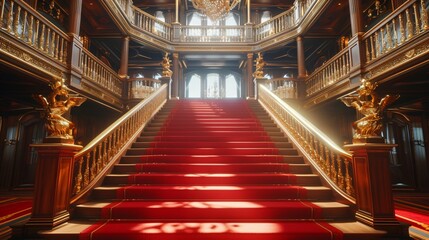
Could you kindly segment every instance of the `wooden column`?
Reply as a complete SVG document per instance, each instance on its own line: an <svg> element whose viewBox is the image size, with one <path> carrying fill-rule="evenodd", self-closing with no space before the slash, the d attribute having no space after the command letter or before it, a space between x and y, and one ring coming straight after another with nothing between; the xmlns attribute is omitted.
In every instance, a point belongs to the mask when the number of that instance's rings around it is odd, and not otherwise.
<svg viewBox="0 0 429 240"><path fill-rule="evenodd" d="M253 53L248 53L247 56L247 79L246 83L247 87L247 98L254 98L254 91L253 72Z"/></svg>
<svg viewBox="0 0 429 240"><path fill-rule="evenodd" d="M349 4L351 27L351 33L352 37L349 41L350 70L350 80L351 84L356 86L361 84L362 72L361 68L365 61L365 47L362 40L363 32L362 20L361 5L361 0L349 0Z"/></svg>
<svg viewBox="0 0 429 240"><path fill-rule="evenodd" d="M247 24L251 24L251 13L250 0L247 0Z"/></svg>
<svg viewBox="0 0 429 240"><path fill-rule="evenodd" d="M69 33L74 34L78 36L80 35L81 14L82 6L82 0L71 0L70 2L70 6L69 29Z"/></svg>
<svg viewBox="0 0 429 240"><path fill-rule="evenodd" d="M351 33L352 37L360 32L362 32L361 5L361 0L349 0L350 19L351 23Z"/></svg>
<svg viewBox="0 0 429 240"><path fill-rule="evenodd" d="M394 234L402 234L404 230L395 217L390 173L389 168L389 155L391 150L395 145L391 144L377 143L355 143L344 147L353 153L353 169L357 209L356 216L357 220L378 229L382 229Z"/></svg>
<svg viewBox="0 0 429 240"><path fill-rule="evenodd" d="M178 95L179 89L179 55L178 53L174 53L172 54L173 58L173 67L172 86L172 91L171 95L172 99L178 99L179 97L179 93Z"/></svg>
<svg viewBox="0 0 429 240"><path fill-rule="evenodd" d="M298 79L304 79L306 76L305 57L304 47L303 40L302 36L298 36L296 40L297 42L297 56L298 74Z"/></svg>
<svg viewBox="0 0 429 240"><path fill-rule="evenodd" d="M80 30L81 18L82 4L82 0L71 0L70 3L69 31L68 35L70 36L71 42L69 45L68 54L68 71L66 79L68 84L74 86L78 88L82 88L81 84L82 74L81 64L80 64L82 53L83 45L80 39Z"/></svg>
<svg viewBox="0 0 429 240"><path fill-rule="evenodd" d="M118 72L119 77L123 79L126 79L128 76L128 68L129 42L129 36L124 36L122 40L121 58L120 63L120 68Z"/></svg>
<svg viewBox="0 0 429 240"><path fill-rule="evenodd" d="M24 227L26 237L37 235L37 231L51 229L69 220L70 215L69 212L70 199L72 187L72 178L74 163L73 156L83 147L79 145L59 143L46 143L42 144L35 144L30 146L35 148L38 154L38 162L36 172L34 199L31 218Z"/></svg>

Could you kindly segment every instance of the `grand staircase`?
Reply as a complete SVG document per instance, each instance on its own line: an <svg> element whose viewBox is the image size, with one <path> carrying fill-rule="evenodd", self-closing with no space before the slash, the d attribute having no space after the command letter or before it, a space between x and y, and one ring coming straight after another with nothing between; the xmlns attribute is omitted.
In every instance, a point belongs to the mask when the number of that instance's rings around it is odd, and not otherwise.
<svg viewBox="0 0 429 240"><path fill-rule="evenodd" d="M383 232L374 230L362 224L355 222L351 208L345 204L334 201L332 189L322 185L320 177L312 172L311 168L257 102L252 100L177 100L167 103L114 168L111 174L106 176L103 185L93 190L91 201L76 206L73 221L55 230L43 233L46 239L78 239L105 240L116 239L177 240L233 240L374 239L383 236Z"/></svg>

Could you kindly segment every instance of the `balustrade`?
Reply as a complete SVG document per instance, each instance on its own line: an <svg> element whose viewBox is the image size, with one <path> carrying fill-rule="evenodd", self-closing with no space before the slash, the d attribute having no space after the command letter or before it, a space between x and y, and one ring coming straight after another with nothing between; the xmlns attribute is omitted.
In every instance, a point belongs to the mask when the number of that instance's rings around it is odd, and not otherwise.
<svg viewBox="0 0 429 240"><path fill-rule="evenodd" d="M254 29L255 35L255 41L259 41L267 37L283 32L287 31L294 27L296 22L294 17L294 13L296 9L296 8L292 7L292 8L288 10L281 14L280 14L269 20L260 24L256 25Z"/></svg>
<svg viewBox="0 0 429 240"><path fill-rule="evenodd" d="M103 175L120 155L125 145L140 134L140 132L148 122L163 105L167 99L167 85L163 85L155 92L147 98L138 104L111 125L92 141L85 146L80 152L75 155L74 160L73 183L73 190L71 203L77 201L81 195L85 194Z"/></svg>
<svg viewBox="0 0 429 240"><path fill-rule="evenodd" d="M161 81L156 79L142 78L131 78L133 79L129 79L129 92L128 90L129 95L129 99L145 99L157 89L160 87Z"/></svg>
<svg viewBox="0 0 429 240"><path fill-rule="evenodd" d="M181 34L180 42L245 42L245 37L244 33L245 29L244 26L180 26Z"/></svg>
<svg viewBox="0 0 429 240"><path fill-rule="evenodd" d="M132 11L133 9L134 21L134 25L140 29L144 31L146 31L162 38L166 40L170 40L171 39L171 35L172 27L170 24L164 22L145 12L133 6Z"/></svg>
<svg viewBox="0 0 429 240"><path fill-rule="evenodd" d="M363 39L365 46L365 54L366 64L381 57L426 31L429 29L428 18L428 10L427 8L428 0L415 0L413 1L409 1L383 20L373 28L363 35Z"/></svg>
<svg viewBox="0 0 429 240"><path fill-rule="evenodd" d="M31 47L60 63L65 64L67 61L67 54L69 42L69 37L57 27L48 21L42 16L24 2L23 1L5 0L0 0L0 29L8 34L19 40L26 45Z"/></svg>
<svg viewBox="0 0 429 240"><path fill-rule="evenodd" d="M121 97L122 95L122 88L123 84L117 73L86 49L82 49L81 62L81 66L83 77L90 81L95 83L101 87L106 89L115 95Z"/></svg>
<svg viewBox="0 0 429 240"><path fill-rule="evenodd" d="M281 127L289 134L291 138L318 170L321 175L330 182L332 187L338 190L339 193L349 200L354 201L354 197L355 193L353 183L353 174L351 160L352 155L344 151L312 124L287 104L278 97L262 84L258 84L258 99L275 117Z"/></svg>
<svg viewBox="0 0 429 240"><path fill-rule="evenodd" d="M268 82L270 82L270 87L277 96L282 99L297 99L298 97L298 86L297 81L296 79L280 78L275 78L277 79L272 79Z"/></svg>
<svg viewBox="0 0 429 240"><path fill-rule="evenodd" d="M350 71L350 58L348 48L345 48L324 64L313 72L306 80L306 93L308 97L330 86L335 83L336 83L345 78L349 75Z"/></svg>

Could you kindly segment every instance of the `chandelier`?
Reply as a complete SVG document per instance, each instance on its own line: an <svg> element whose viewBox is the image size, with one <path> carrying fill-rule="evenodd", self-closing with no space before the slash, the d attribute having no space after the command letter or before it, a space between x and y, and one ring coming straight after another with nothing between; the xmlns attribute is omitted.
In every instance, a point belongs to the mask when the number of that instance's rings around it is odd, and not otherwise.
<svg viewBox="0 0 429 240"><path fill-rule="evenodd" d="M191 0L193 5L195 9L199 10L202 14L206 15L210 20L215 21L219 20L222 17L228 14L230 10L234 8L241 0Z"/></svg>

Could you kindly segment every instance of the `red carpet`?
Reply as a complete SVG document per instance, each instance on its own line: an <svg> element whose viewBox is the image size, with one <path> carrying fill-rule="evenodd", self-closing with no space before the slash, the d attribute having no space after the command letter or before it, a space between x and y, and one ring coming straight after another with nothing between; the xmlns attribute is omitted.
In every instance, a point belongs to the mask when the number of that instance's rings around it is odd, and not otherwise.
<svg viewBox="0 0 429 240"><path fill-rule="evenodd" d="M245 100L223 101L193 101L179 100L162 126L152 127L158 131L152 142L137 141L128 151L124 159L140 161L126 174L119 174L106 177L105 182L108 186L121 186L113 191L106 188L106 192L97 196L114 200L101 210L99 218L105 220L91 226L80 234L80 239L103 240L116 239L175 240L297 240L314 239L323 240L342 239L342 233L326 222L327 216L324 209L313 203L315 201L330 201L333 193L321 185L318 177L310 173L300 174L300 166L305 164L290 143L286 143L279 147L272 141L270 136ZM145 129L142 138L149 131Z"/></svg>
<svg viewBox="0 0 429 240"><path fill-rule="evenodd" d="M8 225L14 224L20 221L24 218L30 215L32 207L32 200L28 198L1 197L3 198L0 198L0 228L4 226L10 226Z"/></svg>

